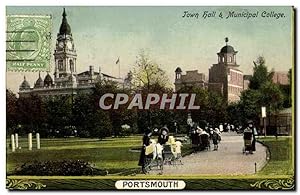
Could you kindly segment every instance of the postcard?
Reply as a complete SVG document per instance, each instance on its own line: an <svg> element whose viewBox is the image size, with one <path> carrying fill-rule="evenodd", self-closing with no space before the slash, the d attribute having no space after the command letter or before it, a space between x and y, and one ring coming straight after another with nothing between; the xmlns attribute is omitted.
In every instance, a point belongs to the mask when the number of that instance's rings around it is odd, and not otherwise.
<svg viewBox="0 0 300 195"><path fill-rule="evenodd" d="M6 6L6 189L11 190L129 190L137 191L164 190L240 190L295 191L295 142L295 8L290 6L231 6L208 7L194 6L111 6Z"/></svg>

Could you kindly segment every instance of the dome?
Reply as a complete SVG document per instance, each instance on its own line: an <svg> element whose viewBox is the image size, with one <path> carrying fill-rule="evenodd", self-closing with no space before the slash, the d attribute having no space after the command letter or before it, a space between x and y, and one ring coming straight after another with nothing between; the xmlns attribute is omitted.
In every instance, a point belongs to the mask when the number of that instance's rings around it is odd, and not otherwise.
<svg viewBox="0 0 300 195"><path fill-rule="evenodd" d="M53 83L53 81L50 75L49 74L48 72L44 80L44 86L51 86Z"/></svg>
<svg viewBox="0 0 300 195"><path fill-rule="evenodd" d="M25 75L24 78L24 79L19 88L20 89L30 89L30 85L26 79Z"/></svg>
<svg viewBox="0 0 300 195"><path fill-rule="evenodd" d="M176 72L182 72L181 68L179 67L177 67L175 71Z"/></svg>
<svg viewBox="0 0 300 195"><path fill-rule="evenodd" d="M235 51L233 47L229 45L224 46L221 50L220 53L235 53Z"/></svg>
<svg viewBox="0 0 300 195"><path fill-rule="evenodd" d="M34 87L36 88L43 87L44 86L44 82L41 77L39 72L39 77L36 82Z"/></svg>
<svg viewBox="0 0 300 195"><path fill-rule="evenodd" d="M59 34L64 35L70 35L71 33L71 28L67 21L65 9L65 7L62 15L63 17L61 25L59 30Z"/></svg>

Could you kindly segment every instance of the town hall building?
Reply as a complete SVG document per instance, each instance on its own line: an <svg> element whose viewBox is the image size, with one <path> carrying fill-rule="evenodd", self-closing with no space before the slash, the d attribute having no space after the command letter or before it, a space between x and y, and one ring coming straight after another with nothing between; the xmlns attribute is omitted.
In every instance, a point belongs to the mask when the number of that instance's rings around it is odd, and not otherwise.
<svg viewBox="0 0 300 195"><path fill-rule="evenodd" d="M19 96L25 96L33 94L44 96L66 95L70 94L85 93L91 93L93 90L97 81L104 79L116 81L117 83L122 84L124 80L102 73L100 67L99 68L98 72L94 70L94 66L89 66L89 70L77 74L77 54L70 26L67 20L67 15L64 9L62 14L63 18L57 35L56 44L54 52L54 60L55 64L53 78L48 72L44 79L41 77L40 73L32 88L24 75L24 79L19 88Z"/></svg>

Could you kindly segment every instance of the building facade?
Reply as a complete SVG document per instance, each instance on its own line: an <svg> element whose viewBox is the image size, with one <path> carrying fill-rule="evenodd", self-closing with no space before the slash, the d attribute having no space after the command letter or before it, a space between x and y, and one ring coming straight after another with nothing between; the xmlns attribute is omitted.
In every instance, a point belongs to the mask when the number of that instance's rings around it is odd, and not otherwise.
<svg viewBox="0 0 300 195"><path fill-rule="evenodd" d="M289 79L288 72L284 71L275 71L273 75L272 81L277 84L282 85L288 85L290 84Z"/></svg>
<svg viewBox="0 0 300 195"><path fill-rule="evenodd" d="M184 87L188 87L195 86L202 88L207 88L207 82L204 73L198 73L198 70L186 71L186 74L182 74L182 71L180 67L176 67L178 68L175 71L175 84L174 82L175 87L175 91L177 91Z"/></svg>
<svg viewBox="0 0 300 195"><path fill-rule="evenodd" d="M120 84L124 83L122 79L118 78L102 73L100 66L98 72L94 70L94 66L89 66L89 70L77 74L77 54L70 26L67 20L67 15L64 8L62 16L63 16L57 37L54 52L54 73L52 78L49 73L42 80L40 73L32 88L24 75L24 79L19 88L19 93L20 97L29 95L34 94L44 96L49 96L64 95L82 93L92 93L95 86L95 82L103 79L114 80Z"/></svg>
<svg viewBox="0 0 300 195"><path fill-rule="evenodd" d="M227 103L239 101L242 90L246 90L248 86L248 82L244 80L244 76L242 71L240 70L236 60L236 55L238 52L234 50L232 46L228 45L228 38L226 38L226 45L217 53L218 57L218 63L212 65L209 69L209 73L208 82L204 73L200 73L196 70L190 71L186 71L186 75L182 74L182 70L179 66L175 71L175 91L177 91L181 88L185 86L196 86L213 91L223 96Z"/></svg>
<svg viewBox="0 0 300 195"><path fill-rule="evenodd" d="M218 92L223 95L225 99L228 103L233 102L239 101L241 93L244 89L244 81L243 72L240 70L236 60L236 55L238 52L234 50L233 46L228 45L228 38L226 38L226 46L222 47L219 53L217 53L218 57L218 64L213 64L209 71L209 82L208 86L209 90Z"/></svg>

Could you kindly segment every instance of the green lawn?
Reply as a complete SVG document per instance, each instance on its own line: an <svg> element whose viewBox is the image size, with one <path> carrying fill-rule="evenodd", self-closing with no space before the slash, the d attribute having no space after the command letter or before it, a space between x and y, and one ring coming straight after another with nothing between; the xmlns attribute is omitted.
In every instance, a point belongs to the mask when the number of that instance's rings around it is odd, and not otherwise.
<svg viewBox="0 0 300 195"><path fill-rule="evenodd" d="M291 137L278 137L277 141L275 137L267 137L265 138L259 138L259 141L268 147L270 151L270 159L268 163L258 174L261 175L294 175L293 160L293 156L292 145L293 145Z"/></svg>
<svg viewBox="0 0 300 195"><path fill-rule="evenodd" d="M139 170L138 161L140 153L129 151L133 148L141 148L142 136L131 136L123 138L108 138L101 140L97 139L77 138L63 138L41 139L41 149L37 151L35 139L33 142L33 151L28 150L27 140L25 137L19 138L19 145L23 149L17 150L13 154L9 148L9 143L10 139L7 139L7 173L12 174L16 167L20 166L24 163L33 161L62 160L70 159L77 160L83 160L88 162L100 169L107 169L109 173L113 173L131 170ZM188 146L183 146L183 153L187 153L190 151Z"/></svg>
<svg viewBox="0 0 300 195"><path fill-rule="evenodd" d="M137 165L140 153L129 151L133 148L140 148L142 136L131 136L123 138L108 138L101 140L97 139L77 138L65 138L45 139L41 139L41 149L37 151L35 140L33 142L33 150L28 152L27 140L25 137L19 138L19 145L23 148L12 154L9 144L10 139L7 139L7 174L12 174L16 167L20 166L24 163L33 161L62 160L70 159L77 160L83 160L88 162L100 169L107 169L111 173L133 170L140 170ZM292 141L291 137L278 137L278 141L273 137L259 138L259 140L268 147L271 153L269 162L257 175L293 175L294 171L292 161ZM188 144L183 145L183 155L191 153L190 145Z"/></svg>

